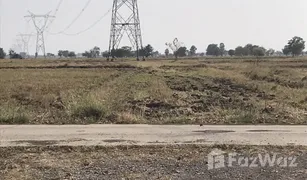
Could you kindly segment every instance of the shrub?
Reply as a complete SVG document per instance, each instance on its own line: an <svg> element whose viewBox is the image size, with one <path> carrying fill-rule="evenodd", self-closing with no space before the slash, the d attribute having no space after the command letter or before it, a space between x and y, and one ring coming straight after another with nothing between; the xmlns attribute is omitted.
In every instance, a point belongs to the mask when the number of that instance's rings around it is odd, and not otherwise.
<svg viewBox="0 0 307 180"><path fill-rule="evenodd" d="M0 124L25 124L29 123L29 118L26 116L22 114L20 114L16 116L0 116Z"/></svg>
<svg viewBox="0 0 307 180"><path fill-rule="evenodd" d="M74 109L72 116L75 117L85 120L90 120L96 122L100 120L106 116L106 112L103 107L100 106L95 104L84 104L79 106Z"/></svg>

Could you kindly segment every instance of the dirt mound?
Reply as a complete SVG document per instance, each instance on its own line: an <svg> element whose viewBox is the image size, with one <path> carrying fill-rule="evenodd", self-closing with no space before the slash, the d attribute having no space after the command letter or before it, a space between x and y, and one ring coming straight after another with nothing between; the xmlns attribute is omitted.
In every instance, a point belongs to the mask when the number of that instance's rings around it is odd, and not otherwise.
<svg viewBox="0 0 307 180"><path fill-rule="evenodd" d="M211 112L214 108L225 109L234 109L249 110L253 108L253 105L250 101L250 97L255 96L258 92L257 88L248 87L247 85L237 84L228 79L214 78L214 79L206 77L202 78L192 77L187 77L178 76L174 77L168 77L167 84L173 90L178 92L174 94L174 98L176 98L178 102L180 102L182 108L188 109L192 110L193 114L198 113L207 113Z"/></svg>
<svg viewBox="0 0 307 180"><path fill-rule="evenodd" d="M187 77L177 76L175 77L165 77L168 78L167 83L172 90L181 91L198 91L203 92L207 91L218 92L222 94L224 96L228 96L232 93L239 93L242 97L244 94L253 93L257 93L258 89L255 87L249 87L245 85L241 84L237 84L233 82L229 79L219 78L212 78L206 77L202 78L194 77Z"/></svg>
<svg viewBox="0 0 307 180"><path fill-rule="evenodd" d="M249 94L258 91L243 85L233 83L230 79L212 79L212 82L207 82L200 78L193 78L197 85L202 87L197 89L194 88L192 92L188 92L189 96L189 103L193 104L192 109L196 112L205 112L209 111L213 107L219 107L223 109L241 108L245 109L251 107L251 104L248 103L249 98ZM200 91L195 93L195 90Z"/></svg>
<svg viewBox="0 0 307 180"><path fill-rule="evenodd" d="M182 110L179 109L182 107L176 106L176 105L158 100L147 98L148 99L133 101L129 101L128 103L130 109L131 107L134 112L142 112L144 117L152 121L162 120L163 119L173 117L179 117L180 115L187 114Z"/></svg>

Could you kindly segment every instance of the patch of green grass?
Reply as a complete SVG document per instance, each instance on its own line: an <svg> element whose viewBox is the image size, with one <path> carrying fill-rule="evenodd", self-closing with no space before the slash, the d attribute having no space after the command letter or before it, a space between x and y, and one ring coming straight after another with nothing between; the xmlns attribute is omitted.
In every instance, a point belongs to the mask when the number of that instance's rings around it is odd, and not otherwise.
<svg viewBox="0 0 307 180"><path fill-rule="evenodd" d="M76 109L74 113L74 116L82 118L92 118L98 120L105 115L105 113L100 107L93 105L91 106L81 106Z"/></svg>
<svg viewBox="0 0 307 180"><path fill-rule="evenodd" d="M18 111L17 109L17 111L13 110L9 110L7 111L1 110L0 113L0 124L26 124L30 122L28 121L30 121L28 116L27 116L23 113Z"/></svg>
<svg viewBox="0 0 307 180"><path fill-rule="evenodd" d="M81 120L85 123L96 123L100 121L106 117L108 113L106 109L103 105L99 100L98 98L94 98L94 97L90 95L87 95L81 98L75 99L73 99L73 101L69 103L67 109L69 112L70 117L74 119L73 121L77 121Z"/></svg>
<svg viewBox="0 0 307 180"><path fill-rule="evenodd" d="M93 123L98 122L98 121L103 119L106 115L106 111L105 110L102 106L95 104L82 104L84 105L80 105L75 108L72 113L72 117L81 119L87 121L87 123Z"/></svg>
<svg viewBox="0 0 307 180"><path fill-rule="evenodd" d="M227 121L228 122L226 123L239 125L244 124L253 124L257 121L257 117L256 112L252 111L251 112L239 111L235 111L232 115L228 116Z"/></svg>

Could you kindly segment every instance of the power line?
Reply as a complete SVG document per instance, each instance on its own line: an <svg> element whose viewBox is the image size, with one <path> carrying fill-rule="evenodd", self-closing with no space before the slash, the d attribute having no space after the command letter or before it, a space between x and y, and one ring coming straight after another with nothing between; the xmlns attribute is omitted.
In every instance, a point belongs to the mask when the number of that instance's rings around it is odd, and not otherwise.
<svg viewBox="0 0 307 180"><path fill-rule="evenodd" d="M76 36L88 31L89 30L96 26L99 22L103 19L110 13L112 9L109 9L107 12L91 25L87 28L83 30L76 33L67 33L63 32L62 34L69 36Z"/></svg>
<svg viewBox="0 0 307 180"><path fill-rule="evenodd" d="M64 0L60 0L57 6L54 14L52 15L55 16L56 16L59 10L61 5L62 5L63 1Z"/></svg>
<svg viewBox="0 0 307 180"><path fill-rule="evenodd" d="M73 20L68 26L65 26L67 27L63 29L63 30L56 33L49 32L47 31L49 34L53 35L57 35L62 34L67 30L80 18L91 2L93 0L88 0L84 7L83 7L81 11Z"/></svg>
<svg viewBox="0 0 307 180"><path fill-rule="evenodd" d="M56 16L63 2L63 0L60 0L57 6L56 5L56 9L53 15L53 16L57 17ZM53 23L55 19L51 19L49 24L47 25L46 29L48 29Z"/></svg>

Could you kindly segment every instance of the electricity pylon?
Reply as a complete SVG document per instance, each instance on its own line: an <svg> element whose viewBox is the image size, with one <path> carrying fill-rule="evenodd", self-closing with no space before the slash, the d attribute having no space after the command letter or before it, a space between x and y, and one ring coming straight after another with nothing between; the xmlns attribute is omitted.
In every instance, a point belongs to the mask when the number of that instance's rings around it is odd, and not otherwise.
<svg viewBox="0 0 307 180"><path fill-rule="evenodd" d="M34 34L20 34L16 35L19 36L22 42L22 51L28 55L29 55L29 44L30 40L33 35Z"/></svg>
<svg viewBox="0 0 307 180"><path fill-rule="evenodd" d="M111 22L111 26L109 46L109 52L108 61L111 55L113 61L115 56L114 53L116 49L118 49L119 46L123 36L126 33L129 39L133 49L137 52L136 53L137 60L139 60L140 52L140 50L143 50L142 37L140 25L139 11L138 8L137 0L113 0L112 17ZM143 54L143 60L145 60Z"/></svg>
<svg viewBox="0 0 307 180"><path fill-rule="evenodd" d="M55 18L55 16L50 15L51 12L48 13L44 15L36 15L29 11L29 14L31 14L24 17L27 18L31 18L36 29L37 33L36 49L35 58L37 58L39 52L42 51L42 52L45 58L46 56L46 52L44 36L44 32L46 29L48 23L51 18Z"/></svg>

